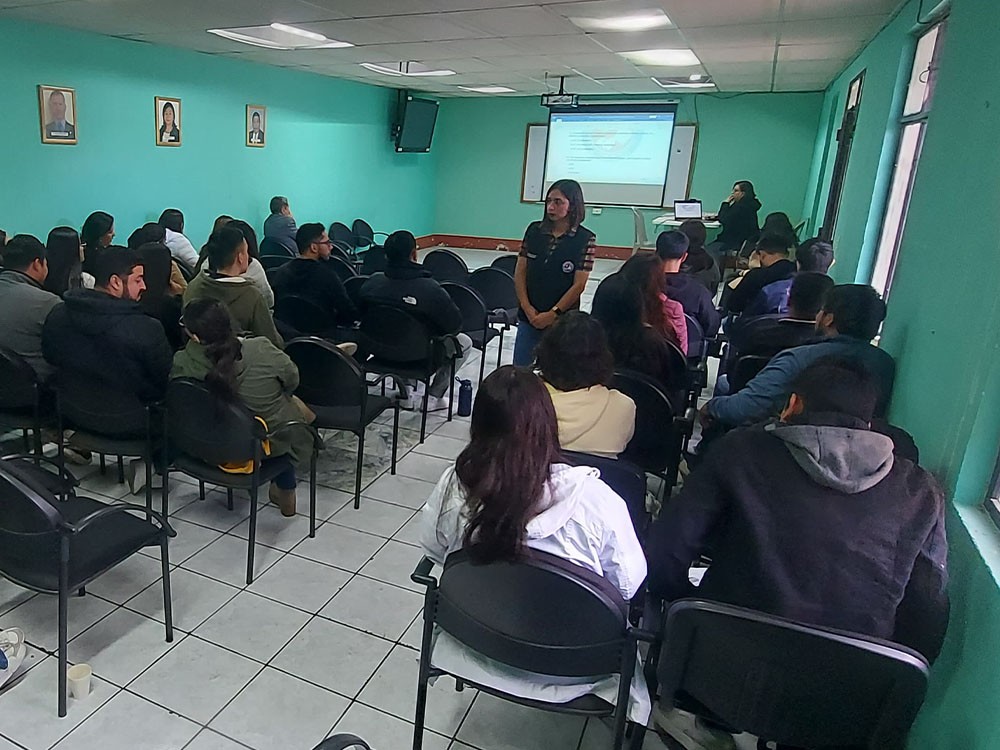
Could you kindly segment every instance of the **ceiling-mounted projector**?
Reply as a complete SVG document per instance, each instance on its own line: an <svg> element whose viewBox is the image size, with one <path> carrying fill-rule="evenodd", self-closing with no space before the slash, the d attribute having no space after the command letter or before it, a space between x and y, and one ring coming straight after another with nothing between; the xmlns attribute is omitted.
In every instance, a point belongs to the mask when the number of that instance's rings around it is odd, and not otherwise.
<svg viewBox="0 0 1000 750"><path fill-rule="evenodd" d="M566 93L564 86L565 78L560 76L560 84L559 91L555 93L547 93L542 95L540 102L541 106L550 107L564 106L575 107L579 105L579 98L577 94Z"/></svg>

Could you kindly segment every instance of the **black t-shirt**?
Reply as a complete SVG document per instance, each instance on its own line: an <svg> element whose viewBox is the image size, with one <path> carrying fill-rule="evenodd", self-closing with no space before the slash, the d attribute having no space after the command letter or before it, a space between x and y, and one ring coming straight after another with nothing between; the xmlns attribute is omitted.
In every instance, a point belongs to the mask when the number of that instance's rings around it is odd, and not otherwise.
<svg viewBox="0 0 1000 750"><path fill-rule="evenodd" d="M558 237L553 236L540 220L529 225L524 236L519 255L527 260L526 288L529 301L538 312L549 311L572 286L576 271L592 271L596 244L596 235L582 225ZM521 320L527 320L524 312L520 311Z"/></svg>

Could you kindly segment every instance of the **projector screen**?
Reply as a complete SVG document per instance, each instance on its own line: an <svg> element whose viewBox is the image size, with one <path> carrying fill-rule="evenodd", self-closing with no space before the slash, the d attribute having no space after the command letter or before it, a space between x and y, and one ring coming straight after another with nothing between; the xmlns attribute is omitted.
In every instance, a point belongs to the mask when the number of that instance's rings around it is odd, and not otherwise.
<svg viewBox="0 0 1000 750"><path fill-rule="evenodd" d="M592 204L660 207L663 202L671 144L676 115L676 105L660 104L637 104L633 105L594 105L575 108L551 108L547 139L544 183L545 191L558 179L574 179L582 185L586 202Z"/></svg>

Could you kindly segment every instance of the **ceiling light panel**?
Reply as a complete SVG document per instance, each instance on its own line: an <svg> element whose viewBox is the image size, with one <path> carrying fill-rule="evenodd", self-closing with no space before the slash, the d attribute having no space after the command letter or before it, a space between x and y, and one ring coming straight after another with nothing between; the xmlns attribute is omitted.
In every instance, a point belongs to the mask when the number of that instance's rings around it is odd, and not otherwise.
<svg viewBox="0 0 1000 750"><path fill-rule="evenodd" d="M604 31L609 32L638 32L672 27L670 19L661 11L650 11L645 13L625 14L609 17L572 17L568 18L572 23L585 31L592 32Z"/></svg>
<svg viewBox="0 0 1000 750"><path fill-rule="evenodd" d="M681 32L675 29L661 29L652 31L629 33L601 33L587 34L587 38L592 40L604 49L614 52L624 52L634 50L669 48L686 48L691 46Z"/></svg>
<svg viewBox="0 0 1000 750"><path fill-rule="evenodd" d="M458 86L459 89L470 92L485 94L493 94L516 93L515 89L504 86L476 86L472 87L464 86Z"/></svg>
<svg viewBox="0 0 1000 750"><path fill-rule="evenodd" d="M619 53L625 58L637 65L670 67L698 65L700 61L693 51L689 49L645 49Z"/></svg>
<svg viewBox="0 0 1000 750"><path fill-rule="evenodd" d="M271 49L327 49L351 47L352 44L328 38L324 35L313 32L303 28L290 26L279 22L266 26L207 29L208 33L234 41L240 42L253 46Z"/></svg>

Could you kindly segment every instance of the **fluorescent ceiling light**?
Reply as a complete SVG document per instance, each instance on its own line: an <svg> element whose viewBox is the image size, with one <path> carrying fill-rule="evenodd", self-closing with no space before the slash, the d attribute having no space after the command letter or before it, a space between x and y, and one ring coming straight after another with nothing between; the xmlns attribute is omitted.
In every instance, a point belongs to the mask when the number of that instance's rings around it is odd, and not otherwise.
<svg viewBox="0 0 1000 750"><path fill-rule="evenodd" d="M669 27L673 25L669 18L661 11L605 18L571 17L569 20L580 28L589 31L636 32Z"/></svg>
<svg viewBox="0 0 1000 750"><path fill-rule="evenodd" d="M398 77L437 77L455 75L455 71L447 69L432 69L420 63L412 62L399 62L401 63L389 64L359 63L362 67L380 74Z"/></svg>
<svg viewBox="0 0 1000 750"><path fill-rule="evenodd" d="M458 88L467 91L486 94L512 93L516 90L505 86L475 86L471 87L465 86L458 86Z"/></svg>
<svg viewBox="0 0 1000 750"><path fill-rule="evenodd" d="M714 83L711 79L696 81L651 77L652 81L662 88L667 89L711 89L716 87Z"/></svg>
<svg viewBox="0 0 1000 750"><path fill-rule="evenodd" d="M700 65L700 61L691 49L649 49L618 53L637 65L683 67Z"/></svg>
<svg viewBox="0 0 1000 750"><path fill-rule="evenodd" d="M691 74L689 77L689 81L694 82L702 81L703 77L701 74Z"/></svg>
<svg viewBox="0 0 1000 750"><path fill-rule="evenodd" d="M350 43L330 39L318 33L279 23L273 23L267 26L241 27L225 29L207 29L208 33L230 40L253 46L276 50L315 49L327 49L353 47Z"/></svg>

